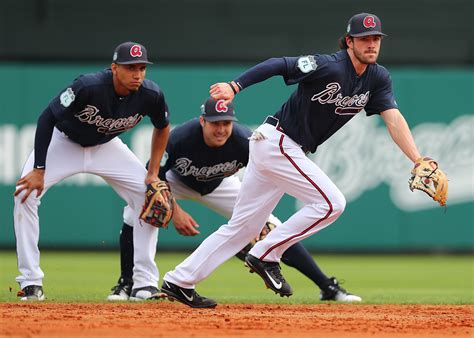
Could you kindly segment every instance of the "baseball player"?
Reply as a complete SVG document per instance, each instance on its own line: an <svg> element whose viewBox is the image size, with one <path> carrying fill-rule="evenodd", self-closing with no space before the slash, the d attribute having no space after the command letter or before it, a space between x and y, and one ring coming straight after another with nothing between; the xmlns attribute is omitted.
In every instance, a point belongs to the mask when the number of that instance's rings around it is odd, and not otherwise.
<svg viewBox="0 0 474 338"><path fill-rule="evenodd" d="M193 307L215 307L216 301L196 295L195 286L258 234L263 223L285 192L304 202L304 206L281 225L275 228L264 240L257 242L245 258L249 268L260 276L268 287L282 296L292 296L292 288L281 274L279 262L285 251L291 246L323 229L335 221L342 213L346 204L344 196L327 175L312 161L304 155L308 152L315 152L316 148L364 109L367 115L381 115L393 140L408 158L414 162L420 155L408 126L395 101L390 76L385 68L376 63L383 37L381 22L375 14L361 13L350 18L345 36L340 40L341 50L331 55L310 55L295 57L271 58L251 68L229 83L218 83L211 86L210 92L212 97L230 102L237 93L252 85L278 75L282 76L287 85L298 84L297 88L275 114L266 118L251 136L249 162L231 219L212 234L187 258L172 271L165 274L161 291Z"/></svg>
<svg viewBox="0 0 474 338"><path fill-rule="evenodd" d="M168 182L176 199L181 200L193 200L207 206L229 220L240 188L241 182L234 174L248 163L249 155L249 138L252 133L250 129L233 122L237 121L232 104L224 105L224 100L215 100L209 97L201 107L201 115L199 119L193 119L175 128L171 131L159 174L160 179ZM328 278L319 268L302 244L296 242L282 255L282 261L297 269L319 286L321 300L361 301L360 297L349 293L340 286L334 277ZM128 300L133 284L132 276L133 260L133 229L130 225L134 220L130 208L126 207L124 213L124 222L120 236L121 260L121 275L116 286L112 287L112 293L106 298L110 301ZM175 202L173 222L177 231L182 235L190 236L199 235L198 223ZM277 226L282 224L275 216L270 215L268 220Z"/></svg>
<svg viewBox="0 0 474 338"><path fill-rule="evenodd" d="M146 183L158 181L159 164L169 136L169 122L168 109L163 93L157 84L145 78L147 64L151 64L144 46L134 42L125 42L116 47L110 69L83 75L77 78L49 103L38 119L34 148L26 162L14 194L14 224L17 248L18 266L20 274L16 279L22 290L18 293L22 300L41 300L45 298L42 287L44 274L40 267L38 206L42 197L48 189L69 176L84 172L101 176L130 206L133 218L138 218L145 199ZM152 298L157 294L158 270L154 261L157 239L157 228L143 222L133 233L135 263L133 272L134 288L130 294L138 300ZM148 114L154 127L150 163L147 171L133 153L117 136L135 126Z"/></svg>

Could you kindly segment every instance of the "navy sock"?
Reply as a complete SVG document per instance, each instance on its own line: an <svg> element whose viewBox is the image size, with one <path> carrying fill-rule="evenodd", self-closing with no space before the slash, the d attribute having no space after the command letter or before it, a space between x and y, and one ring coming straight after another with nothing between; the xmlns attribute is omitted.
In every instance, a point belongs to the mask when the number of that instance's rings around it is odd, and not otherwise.
<svg viewBox="0 0 474 338"><path fill-rule="evenodd" d="M129 282L133 283L134 254L133 235L133 227L129 226L128 224L124 223L122 229L120 233L120 253L121 275L119 282L123 279L124 282Z"/></svg>
<svg viewBox="0 0 474 338"><path fill-rule="evenodd" d="M328 284L328 278L321 270L305 247L301 243L296 243L285 251L281 259L285 264L292 267L296 269L306 276L316 284L317 284L320 289L325 289Z"/></svg>

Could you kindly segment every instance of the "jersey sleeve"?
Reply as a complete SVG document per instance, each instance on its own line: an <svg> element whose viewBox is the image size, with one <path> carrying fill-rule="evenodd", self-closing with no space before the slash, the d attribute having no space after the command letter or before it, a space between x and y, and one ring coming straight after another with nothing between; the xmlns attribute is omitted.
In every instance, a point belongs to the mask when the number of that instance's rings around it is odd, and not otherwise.
<svg viewBox="0 0 474 338"><path fill-rule="evenodd" d="M399 109L395 99L392 87L392 83L389 72L383 67L379 66L380 71L377 72L377 77L374 88L371 94L368 102L365 107L365 109L367 116L378 114L388 109L393 109L391 108Z"/></svg>
<svg viewBox="0 0 474 338"><path fill-rule="evenodd" d="M270 58L252 67L240 75L236 78L234 80L240 88L242 90L252 85L266 80L267 79L278 75L285 76L286 71L286 67L284 58Z"/></svg>
<svg viewBox="0 0 474 338"><path fill-rule="evenodd" d="M51 140L54 127L57 121L50 109L48 106L43 112L38 119L38 121L35 135L34 158L34 168L45 169L45 165L47 156L47 151Z"/></svg>
<svg viewBox="0 0 474 338"><path fill-rule="evenodd" d="M60 121L66 120L72 118L74 113L78 111L77 108L81 106L81 102L85 101L87 94L87 90L84 86L82 82L79 78L75 79L71 85L67 87L63 90L55 97L51 101L48 106L51 111L56 119Z"/></svg>
<svg viewBox="0 0 474 338"><path fill-rule="evenodd" d="M307 56L289 57L285 57L284 59L286 63L286 73L284 76L285 83L288 85L291 85L309 80L311 80L316 74L318 67L317 61L317 57L313 55L305 55Z"/></svg>
<svg viewBox="0 0 474 338"><path fill-rule="evenodd" d="M163 93L160 91L156 98L156 100L154 104L154 108L150 114L151 121L155 128L160 129L166 128L169 124L169 110Z"/></svg>

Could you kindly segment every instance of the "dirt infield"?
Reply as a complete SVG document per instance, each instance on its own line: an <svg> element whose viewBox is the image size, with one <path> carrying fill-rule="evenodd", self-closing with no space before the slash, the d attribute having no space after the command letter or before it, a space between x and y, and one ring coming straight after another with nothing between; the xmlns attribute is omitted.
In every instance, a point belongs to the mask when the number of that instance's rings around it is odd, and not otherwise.
<svg viewBox="0 0 474 338"><path fill-rule="evenodd" d="M449 305L359 305L337 304L299 305L221 304L216 309L204 310L191 309L180 304L163 301L151 303L92 304L62 303L0 303L0 337L65 337L98 337L102 338L121 337L207 337L310 337L339 338L381 337L385 338L428 337L474 337L474 305L453 306Z"/></svg>

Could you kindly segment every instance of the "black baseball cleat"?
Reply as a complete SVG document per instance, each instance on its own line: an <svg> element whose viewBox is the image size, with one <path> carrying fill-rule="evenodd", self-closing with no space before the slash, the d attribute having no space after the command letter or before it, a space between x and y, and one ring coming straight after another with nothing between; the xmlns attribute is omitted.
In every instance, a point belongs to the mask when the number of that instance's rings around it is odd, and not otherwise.
<svg viewBox="0 0 474 338"><path fill-rule="evenodd" d="M278 262L268 262L262 261L255 257L249 254L247 254L245 261L250 269L250 272L256 272L264 281L267 287L274 291L276 293L280 294L280 296L291 296L293 293L291 286L285 280L281 273L281 268Z"/></svg>
<svg viewBox="0 0 474 338"><path fill-rule="evenodd" d="M159 289L153 286L149 286L145 287L137 288L132 289L131 296L130 294L129 300L134 301L156 300L161 299L166 297Z"/></svg>
<svg viewBox="0 0 474 338"><path fill-rule="evenodd" d="M327 287L321 290L320 295L320 301L331 301L352 302L358 302L362 301L362 298L356 295L351 294L339 285L339 283L335 277L328 278L328 283L329 283Z"/></svg>
<svg viewBox="0 0 474 338"><path fill-rule="evenodd" d="M217 302L212 299L200 296L194 289L189 289L180 287L170 282L164 280L161 288L162 292L166 294L171 301L176 300L193 308L213 308L217 306Z"/></svg>
<svg viewBox="0 0 474 338"><path fill-rule="evenodd" d="M21 301L41 301L45 300L45 297L42 286L34 285L30 285L25 287L20 291L17 294Z"/></svg>

